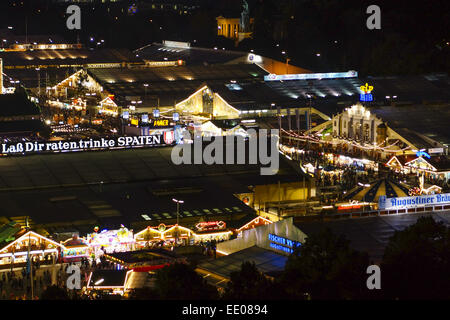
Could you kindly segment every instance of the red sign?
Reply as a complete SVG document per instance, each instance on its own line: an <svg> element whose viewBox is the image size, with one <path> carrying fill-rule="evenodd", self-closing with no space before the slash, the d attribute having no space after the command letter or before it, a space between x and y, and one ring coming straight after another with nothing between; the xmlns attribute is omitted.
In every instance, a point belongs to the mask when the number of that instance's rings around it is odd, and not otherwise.
<svg viewBox="0 0 450 320"><path fill-rule="evenodd" d="M196 227L198 230L199 231L208 231L221 230L226 228L226 223L223 221L211 221L209 222L201 222L196 225Z"/></svg>
<svg viewBox="0 0 450 320"><path fill-rule="evenodd" d="M174 131L165 131L163 136L164 140L165 143L168 144L172 144L174 141Z"/></svg>

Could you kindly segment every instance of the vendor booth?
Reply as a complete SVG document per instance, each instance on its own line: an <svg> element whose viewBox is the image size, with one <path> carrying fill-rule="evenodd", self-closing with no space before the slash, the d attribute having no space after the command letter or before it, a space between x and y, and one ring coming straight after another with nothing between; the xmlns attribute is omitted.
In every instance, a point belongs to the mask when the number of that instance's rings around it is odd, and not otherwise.
<svg viewBox="0 0 450 320"><path fill-rule="evenodd" d="M136 248L150 248L156 246L173 245L178 235L178 240L179 244L189 244L191 239L195 236L193 231L187 228L180 226L176 225L168 226L162 223L156 227L149 226L145 229L135 234Z"/></svg>
<svg viewBox="0 0 450 320"><path fill-rule="evenodd" d="M95 231L87 236L87 242L91 249L91 256L99 257L105 253L120 252L125 251L134 250L135 242L132 231L121 225L121 228L117 230L102 230L101 232Z"/></svg>
<svg viewBox="0 0 450 320"><path fill-rule="evenodd" d="M83 258L89 257L90 250L89 246L85 240L77 236L73 236L73 237L69 239L62 243L64 247L62 256L64 262L72 262L79 261Z"/></svg>
<svg viewBox="0 0 450 320"><path fill-rule="evenodd" d="M29 252L32 262L43 264L52 264L57 260L64 248L62 245L33 231L27 231L14 223L3 225L0 231L1 234L9 234L2 242L3 246L0 250L0 268L11 268L26 265Z"/></svg>

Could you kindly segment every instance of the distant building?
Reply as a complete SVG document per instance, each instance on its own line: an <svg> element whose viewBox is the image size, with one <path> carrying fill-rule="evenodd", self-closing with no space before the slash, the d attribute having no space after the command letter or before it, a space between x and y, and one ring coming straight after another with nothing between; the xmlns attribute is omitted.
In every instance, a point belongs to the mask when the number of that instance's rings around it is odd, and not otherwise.
<svg viewBox="0 0 450 320"><path fill-rule="evenodd" d="M247 1L243 0L243 8L240 18L230 17L226 17L220 16L216 18L217 22L218 36L223 36L227 38L235 40L236 46L241 41L247 38L251 38L253 33L253 29L254 19L249 17L249 7Z"/></svg>
<svg viewBox="0 0 450 320"><path fill-rule="evenodd" d="M333 116L331 120L314 127L311 131L319 134L324 141L332 141L335 145L344 150L352 150L359 149L369 153L377 154L383 158L389 158L394 155L414 154L421 150L437 154L448 154L448 146L450 138L446 129L447 121L446 113L448 113L446 105L438 106L428 106L423 110L417 106L397 107L393 106L379 107L366 107L361 104L357 103ZM434 119L433 124L424 128L421 122L427 119L428 115ZM432 110L441 111L433 114ZM417 119L417 123L410 120ZM420 120L419 114L423 114Z"/></svg>

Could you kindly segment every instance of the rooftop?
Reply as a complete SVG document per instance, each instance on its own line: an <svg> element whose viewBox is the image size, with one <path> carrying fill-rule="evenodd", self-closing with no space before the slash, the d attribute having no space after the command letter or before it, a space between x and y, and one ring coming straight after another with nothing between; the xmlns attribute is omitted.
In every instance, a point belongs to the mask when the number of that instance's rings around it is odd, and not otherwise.
<svg viewBox="0 0 450 320"><path fill-rule="evenodd" d="M16 93L12 94L0 94L0 117L5 117L27 115L39 115L40 111L39 107L34 103L29 100L25 92L21 92L17 91Z"/></svg>
<svg viewBox="0 0 450 320"><path fill-rule="evenodd" d="M267 274L271 274L283 271L288 257L284 255L280 255L272 251L257 247L255 246L233 253L229 255L220 257L216 259L205 262L197 267L206 270L229 279L231 272L240 271L242 263L246 261L250 262L254 262L256 267L262 272Z"/></svg>
<svg viewBox="0 0 450 320"><path fill-rule="evenodd" d="M12 221L7 224L0 226L0 248L4 247L4 246L10 242L15 240L18 233L23 230L21 226L14 221Z"/></svg>
<svg viewBox="0 0 450 320"><path fill-rule="evenodd" d="M111 63L134 62L142 62L132 52L127 49L84 49L50 49L36 50L18 51L0 52L0 56L3 60L5 71L16 66L36 66L38 65L54 67L80 65L95 63Z"/></svg>
<svg viewBox="0 0 450 320"><path fill-rule="evenodd" d="M219 219L231 223L254 215L254 211L238 199L232 194L249 192L248 186L253 185L298 180L298 175L294 169L281 158L279 174L272 176L261 176L259 165L173 165L170 159L171 148L146 148L125 150L34 155L18 157L1 157L0 162L0 201L2 205L2 215L11 218L29 213L36 224L47 224L49 232L78 231L82 234L91 231L94 225L101 225L107 228L117 228L122 224L139 231L150 225L158 225L162 220L166 223L176 223L176 207L171 198L180 198L185 201L180 210L181 224L185 226L195 225L201 218L207 221Z"/></svg>
<svg viewBox="0 0 450 320"><path fill-rule="evenodd" d="M308 221L294 220L294 224L303 232L307 235L317 232L324 228L330 228L333 233L344 235L350 242L350 246L356 250L368 252L371 259L376 262L381 261L384 251L389 239L396 231L400 231L415 223L419 217L431 215L435 220L443 222L445 225L450 226L450 212L444 212L436 213L411 213L405 214L384 216L343 219L334 221Z"/></svg>
<svg viewBox="0 0 450 320"><path fill-rule="evenodd" d="M127 275L127 270L96 270L91 273L90 281L88 287L97 289L101 289L105 287L111 288L124 287Z"/></svg>
<svg viewBox="0 0 450 320"><path fill-rule="evenodd" d="M134 51L140 58L151 61L172 61L183 60L188 65L197 65L220 64L230 63L237 59L247 58L248 53L244 52L225 50L221 48L214 49L194 47L185 48L173 47L158 43L152 43L152 44L145 46Z"/></svg>
<svg viewBox="0 0 450 320"><path fill-rule="evenodd" d="M450 118L450 109L448 104L438 105L428 105L419 104L415 105L395 106L374 107L369 110L374 113L379 117L386 121L388 126L397 132L406 139L412 143L418 148L435 148L439 147L425 138L428 138L437 141L438 143L450 145L450 132L448 122Z"/></svg>

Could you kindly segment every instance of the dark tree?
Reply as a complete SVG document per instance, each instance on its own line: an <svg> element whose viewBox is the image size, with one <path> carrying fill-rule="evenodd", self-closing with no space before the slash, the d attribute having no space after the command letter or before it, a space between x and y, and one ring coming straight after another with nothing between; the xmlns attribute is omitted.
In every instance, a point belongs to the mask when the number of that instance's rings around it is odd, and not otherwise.
<svg viewBox="0 0 450 320"><path fill-rule="evenodd" d="M368 255L354 250L349 247L349 241L342 236L338 236L334 234L328 228L321 231L308 237L304 244L296 249L287 261L284 272L281 279L283 285L291 298L296 299L357 299L365 297L369 293L366 284L367 276L366 271L369 264L369 260Z"/></svg>
<svg viewBox="0 0 450 320"><path fill-rule="evenodd" d="M145 288L137 288L131 291L128 296L128 299L133 300L155 300L159 299L158 293L153 289L148 287L143 287Z"/></svg>
<svg viewBox="0 0 450 320"><path fill-rule="evenodd" d="M155 284L157 293L161 299L170 300L212 300L217 299L218 296L216 288L206 283L205 279L195 272L194 268L190 265L182 263L176 263L157 271Z"/></svg>
<svg viewBox="0 0 450 320"><path fill-rule="evenodd" d="M450 266L450 228L446 227L443 223L438 223L431 217L422 217L417 220L416 224L410 226L404 230L396 232L389 242L386 248L381 267L381 285L385 297L391 299L450 299L450 278L449 274Z"/></svg>
<svg viewBox="0 0 450 320"><path fill-rule="evenodd" d="M41 300L69 300L69 297L66 290L55 285L53 285L48 287L42 292L41 296Z"/></svg>
<svg viewBox="0 0 450 320"><path fill-rule="evenodd" d="M274 282L266 277L263 273L258 270L253 262L243 262L240 271L232 272L230 275L230 281L224 295L224 299L245 300L267 300L282 299L284 295L280 287Z"/></svg>

